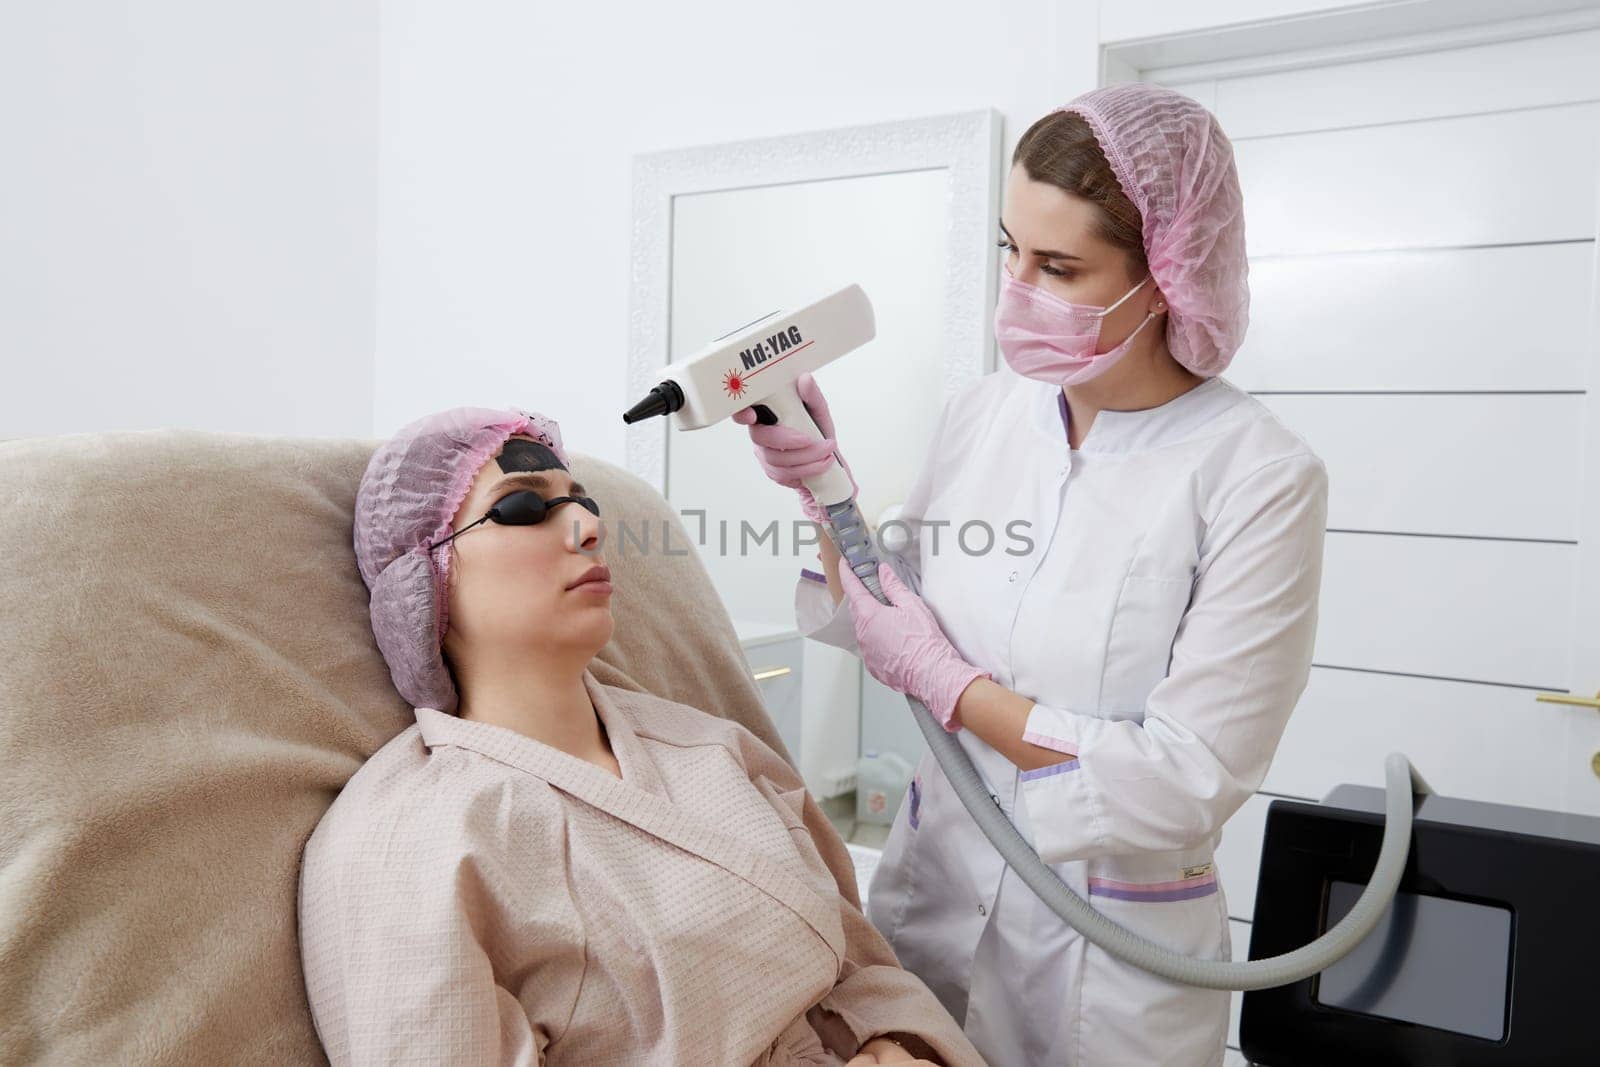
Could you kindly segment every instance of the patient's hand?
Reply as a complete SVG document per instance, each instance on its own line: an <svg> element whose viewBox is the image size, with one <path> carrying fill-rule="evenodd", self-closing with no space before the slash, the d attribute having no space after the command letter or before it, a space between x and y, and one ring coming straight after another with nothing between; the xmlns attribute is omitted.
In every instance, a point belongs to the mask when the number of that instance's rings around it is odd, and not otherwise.
<svg viewBox="0 0 1600 1067"><path fill-rule="evenodd" d="M892 1041L882 1038L874 1038L862 1045L856 1056L849 1060L846 1067L868 1067L875 1064L896 1064L927 1065L927 1067L943 1067L931 1061L917 1058L901 1046Z"/></svg>

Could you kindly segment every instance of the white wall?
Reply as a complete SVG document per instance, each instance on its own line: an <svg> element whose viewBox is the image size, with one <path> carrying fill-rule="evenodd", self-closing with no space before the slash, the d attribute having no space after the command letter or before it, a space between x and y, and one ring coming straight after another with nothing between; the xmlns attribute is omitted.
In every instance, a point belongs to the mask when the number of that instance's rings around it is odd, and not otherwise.
<svg viewBox="0 0 1600 1067"><path fill-rule="evenodd" d="M377 0L280 0L269 5L176 0L127 3L54 0L0 6L0 437L167 426L304 435L368 435L371 431L375 304L377 81Z"/></svg>
<svg viewBox="0 0 1600 1067"><path fill-rule="evenodd" d="M1108 43L1178 34L1184 34L1247 23L1317 14L1358 7L1404 6L1413 0L1392 0L1388 3L1364 3L1359 0L1207 0L1203 4L1190 0L1101 0L1100 37Z"/></svg>
<svg viewBox="0 0 1600 1067"><path fill-rule="evenodd" d="M622 463L627 351L630 160L635 153L988 107L1003 113L1005 159L1028 124L1098 82L1099 44L1380 5L1360 0L1221 0L1201 5L1184 0L891 0L869 4L824 0L794 8L767 8L724 0L663 4L546 6L507 0L399 0L383 5L375 432L384 435L420 413L456 404L525 405L554 416L576 450ZM1400 7L1436 10L1441 0L1393 0ZM1455 0L1473 18L1489 0Z"/></svg>
<svg viewBox="0 0 1600 1067"><path fill-rule="evenodd" d="M853 3L829 0L784 9L730 2L647 5L532 5L514 1L413 0L384 6L376 432L386 433L423 411L463 403L528 405L557 418L571 448L622 463L628 332L631 158L635 153L993 106L1006 116L1008 154L1023 129L1046 110L1095 84L1095 7L1041 1ZM1078 57L1064 68L1055 62L1062 51Z"/></svg>
<svg viewBox="0 0 1600 1067"><path fill-rule="evenodd" d="M0 366L0 436L175 425L279 433L381 435L420 413L459 403L527 404L557 417L576 449L621 462L627 338L630 156L640 152L989 106L1005 116L1005 155L1033 119L1096 83L1098 44L1194 29L1200 11L1211 26L1353 5L1332 0L1227 0L1201 7L1176 0L818 3L795 9L766 9L728 1L616 6L536 5L510 0L291 0L271 5L76 0L0 7Z"/></svg>
<svg viewBox="0 0 1600 1067"><path fill-rule="evenodd" d="M527 404L559 418L575 449L621 461L627 337L630 157L638 152L984 107L1004 114L1006 155L1033 119L1096 83L1099 42L1141 39L1264 18L1290 18L1358 4L1343 0L1069 0L855 4L826 0L798 9L768 9L727 1L625 6L534 5L511 0L291 0L271 5L76 0L0 7L0 436L173 425L279 433L383 435L417 414L458 403Z"/></svg>

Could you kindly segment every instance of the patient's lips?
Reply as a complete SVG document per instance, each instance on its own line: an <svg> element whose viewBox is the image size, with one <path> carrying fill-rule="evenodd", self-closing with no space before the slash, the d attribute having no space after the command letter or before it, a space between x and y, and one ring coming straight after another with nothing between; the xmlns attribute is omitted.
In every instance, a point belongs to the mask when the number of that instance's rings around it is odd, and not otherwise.
<svg viewBox="0 0 1600 1067"><path fill-rule="evenodd" d="M588 570L576 581L566 588L570 591L574 590L597 595L609 594L612 590L609 569L603 565L596 565Z"/></svg>

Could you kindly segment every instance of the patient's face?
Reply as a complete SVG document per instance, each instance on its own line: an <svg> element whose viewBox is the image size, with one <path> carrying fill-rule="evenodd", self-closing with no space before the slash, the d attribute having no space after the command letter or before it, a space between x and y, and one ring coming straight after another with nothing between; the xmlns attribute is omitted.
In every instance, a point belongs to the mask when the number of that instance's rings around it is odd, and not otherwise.
<svg viewBox="0 0 1600 1067"><path fill-rule="evenodd" d="M593 567L606 565L599 549L600 518L573 501L559 504L537 525L508 525L489 520L454 538L445 650L458 665L464 661L485 667L529 655L530 651L587 662L609 640L613 627L610 592L596 586L569 588ZM529 435L516 435L479 470L451 525L454 531L468 526L513 492L532 488L542 499L589 495L548 448Z"/></svg>

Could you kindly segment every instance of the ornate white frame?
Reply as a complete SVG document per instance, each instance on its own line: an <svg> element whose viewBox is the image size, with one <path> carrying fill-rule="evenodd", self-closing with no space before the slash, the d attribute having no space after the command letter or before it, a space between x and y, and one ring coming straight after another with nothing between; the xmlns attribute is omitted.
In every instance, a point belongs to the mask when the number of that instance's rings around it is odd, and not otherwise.
<svg viewBox="0 0 1600 1067"><path fill-rule="evenodd" d="M633 157L628 393L618 407L631 405L659 382L659 370L668 363L672 200L675 196L722 190L941 168L949 173L942 364L945 396L994 368L992 318L999 260L993 237L1002 187L1000 168L1002 116L989 108L929 117L640 154ZM650 419L626 427L627 467L664 493L668 420Z"/></svg>

